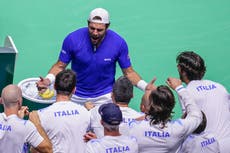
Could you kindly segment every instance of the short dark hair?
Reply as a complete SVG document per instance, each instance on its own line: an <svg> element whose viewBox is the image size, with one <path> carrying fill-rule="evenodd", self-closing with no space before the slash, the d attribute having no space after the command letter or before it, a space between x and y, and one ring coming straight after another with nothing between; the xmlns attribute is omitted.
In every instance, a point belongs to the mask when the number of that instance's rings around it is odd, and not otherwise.
<svg viewBox="0 0 230 153"><path fill-rule="evenodd" d="M159 124L163 125L160 127L164 128L166 123L171 120L173 111L172 111L175 105L175 99L173 94L169 87L164 85L159 85L156 90L153 90L149 96L149 106L150 104L149 110L146 114L148 119L149 117L150 119L150 125Z"/></svg>
<svg viewBox="0 0 230 153"><path fill-rule="evenodd" d="M122 76L118 78L115 82L113 86L113 91L112 91L116 102L128 103L126 104L128 104L133 96L133 86L131 82L127 77L123 76Z"/></svg>
<svg viewBox="0 0 230 153"><path fill-rule="evenodd" d="M185 51L183 52L182 52L177 56L176 61L181 70L182 71L186 73L186 77L191 81L192 80L201 80L203 77L206 71L206 68L205 63L201 56L192 51Z"/></svg>
<svg viewBox="0 0 230 153"><path fill-rule="evenodd" d="M66 95L71 95L74 88L75 88L76 84L76 76L75 72L69 69L65 70L64 70L60 72L56 75L55 84L54 84L57 94Z"/></svg>

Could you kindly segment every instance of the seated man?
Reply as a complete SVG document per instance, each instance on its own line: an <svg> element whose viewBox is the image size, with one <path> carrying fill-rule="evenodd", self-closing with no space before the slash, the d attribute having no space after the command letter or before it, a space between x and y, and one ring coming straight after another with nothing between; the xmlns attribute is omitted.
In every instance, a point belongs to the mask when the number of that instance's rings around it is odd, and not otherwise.
<svg viewBox="0 0 230 153"><path fill-rule="evenodd" d="M43 130L40 124L35 124L31 123L31 121L23 119L24 115L28 115L28 108L24 106L22 106L22 92L20 88L16 85L10 85L6 86L2 91L1 96L1 103L3 104L4 108L4 112L0 114L0 152L3 153L23 153L28 151L27 143L28 144L32 146L38 151L42 153L52 153L52 146L47 136Z"/></svg>

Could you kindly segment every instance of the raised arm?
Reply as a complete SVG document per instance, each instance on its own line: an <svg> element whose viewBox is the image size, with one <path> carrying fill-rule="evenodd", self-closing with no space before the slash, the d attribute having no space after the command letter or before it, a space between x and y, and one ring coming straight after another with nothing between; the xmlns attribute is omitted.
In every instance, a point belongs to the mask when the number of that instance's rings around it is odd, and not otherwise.
<svg viewBox="0 0 230 153"><path fill-rule="evenodd" d="M146 87L148 84L143 80L142 79L138 73L130 66L130 67L123 69L122 70L122 71L124 75L125 76L131 81L133 85L134 85L143 91L145 91Z"/></svg>
<svg viewBox="0 0 230 153"><path fill-rule="evenodd" d="M188 90L182 86L181 80L180 80L176 78L168 78L167 81L166 81L169 86L176 91L181 100L182 101L179 101L182 106L184 106L187 113L187 115L183 122L184 122L185 131L185 135L187 135L193 132L200 124L202 120L202 115L201 111L197 105L196 104L193 98L190 94Z"/></svg>
<svg viewBox="0 0 230 153"><path fill-rule="evenodd" d="M44 139L36 148L34 148L35 150L40 152L41 153L50 153L54 152L52 150L52 144L49 139L46 133L42 127L41 124L37 111L32 111L29 115L29 120L34 124L37 129L39 133Z"/></svg>
<svg viewBox="0 0 230 153"><path fill-rule="evenodd" d="M37 87L39 91L44 92L52 82L53 84L55 80L55 77L58 73L66 68L67 64L62 62L58 60L51 68L48 73L48 75L44 78L40 77L40 79L37 83Z"/></svg>

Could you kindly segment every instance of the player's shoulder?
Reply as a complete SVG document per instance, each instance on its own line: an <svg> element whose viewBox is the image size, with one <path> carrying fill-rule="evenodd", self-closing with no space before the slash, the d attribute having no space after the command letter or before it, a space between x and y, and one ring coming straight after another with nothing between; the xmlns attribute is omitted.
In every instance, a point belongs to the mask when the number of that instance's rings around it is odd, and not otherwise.
<svg viewBox="0 0 230 153"><path fill-rule="evenodd" d="M67 36L72 36L77 35L83 33L88 32L88 28L86 27L82 27L80 28L75 30L69 33Z"/></svg>
<svg viewBox="0 0 230 153"><path fill-rule="evenodd" d="M30 134L32 132L37 130L33 123L29 120L27 120L19 118L15 118L12 120L7 124L3 124L1 129L5 131L7 131L20 134L26 134L26 133Z"/></svg>
<svg viewBox="0 0 230 153"><path fill-rule="evenodd" d="M67 102L66 101L65 108L63 109L69 110L73 110L77 112L78 112L79 115L82 114L88 115L89 117L90 113L83 105L82 105L75 103L71 101Z"/></svg>
<svg viewBox="0 0 230 153"><path fill-rule="evenodd" d="M192 91L199 91L197 92L202 91L216 89L218 89L220 91L226 92L226 88L220 83L210 80L194 80L190 82L189 83L186 88Z"/></svg>
<svg viewBox="0 0 230 153"><path fill-rule="evenodd" d="M125 41L125 40L121 35L114 31L115 30L108 29L106 34L107 34L108 37L111 38L118 40Z"/></svg>
<svg viewBox="0 0 230 153"><path fill-rule="evenodd" d="M137 111L131 108L127 107L123 108L125 107L120 107L122 114L123 118L135 119L140 118L140 117L146 115L144 113L140 112Z"/></svg>
<svg viewBox="0 0 230 153"><path fill-rule="evenodd" d="M200 85L201 86L210 85L214 84L212 85L222 86L223 86L223 85L217 82L210 80L193 80L189 82L187 86L187 88L188 88Z"/></svg>
<svg viewBox="0 0 230 153"><path fill-rule="evenodd" d="M13 124L15 123L15 125L23 125L23 126L27 125L27 123L28 121L31 122L28 120L18 117L16 114L14 114L7 116L4 114L6 113L2 113L0 118L1 118L2 121L5 121L10 123Z"/></svg>
<svg viewBox="0 0 230 153"><path fill-rule="evenodd" d="M92 152L90 153L96 152L100 152L101 149L102 151L104 144L103 146L101 138L97 138L99 139L92 139L86 143L86 152Z"/></svg>
<svg viewBox="0 0 230 153"><path fill-rule="evenodd" d="M132 142L136 143L137 142L137 138L135 136L129 135L130 136L126 135L122 135L121 137L123 140L127 140L128 142Z"/></svg>
<svg viewBox="0 0 230 153"><path fill-rule="evenodd" d="M174 129L179 133L183 131L187 131L190 127L190 125L195 121L190 119L192 118L187 118L183 119L179 118L177 119L175 119L168 122L167 123L166 125L168 129L172 129L170 130Z"/></svg>
<svg viewBox="0 0 230 153"><path fill-rule="evenodd" d="M120 108L123 114L123 112L125 112L132 113L136 113L134 114L139 113L137 111L132 108L128 107L120 107Z"/></svg>
<svg viewBox="0 0 230 153"><path fill-rule="evenodd" d="M82 40L83 37L87 37L88 36L87 32L88 34L88 28L86 27L81 27L83 28L76 29L76 30L71 32L66 35L65 40L65 41L69 42L75 40Z"/></svg>
<svg viewBox="0 0 230 153"><path fill-rule="evenodd" d="M102 139L100 138L96 139L92 139L86 143L88 144L86 145L96 146L100 146L102 142Z"/></svg>
<svg viewBox="0 0 230 153"><path fill-rule="evenodd" d="M135 128L139 128L143 126L145 127L145 126L149 124L149 121L145 119L143 120L138 121L140 120L134 120L130 122L129 122L128 126L130 127L128 128L134 129Z"/></svg>
<svg viewBox="0 0 230 153"><path fill-rule="evenodd" d="M46 112L50 112L50 110L52 110L55 106L56 103L54 103L46 107L42 108L38 110L37 109L38 114L45 113Z"/></svg>
<svg viewBox="0 0 230 153"><path fill-rule="evenodd" d="M21 119L19 118L15 120L15 125L18 127L16 128L22 131L26 131L29 132L31 130L36 130L36 128L34 124L29 120Z"/></svg>
<svg viewBox="0 0 230 153"><path fill-rule="evenodd" d="M220 83L212 80L201 80L207 84L212 84L218 86L224 86Z"/></svg>

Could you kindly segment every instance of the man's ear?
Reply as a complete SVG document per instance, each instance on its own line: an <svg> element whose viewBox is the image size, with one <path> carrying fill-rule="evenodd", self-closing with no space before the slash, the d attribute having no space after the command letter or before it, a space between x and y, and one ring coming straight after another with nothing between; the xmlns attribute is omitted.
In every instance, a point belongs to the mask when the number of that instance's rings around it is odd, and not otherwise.
<svg viewBox="0 0 230 153"><path fill-rule="evenodd" d="M109 28L110 24L109 22L107 25L106 23L106 30Z"/></svg>
<svg viewBox="0 0 230 153"><path fill-rule="evenodd" d="M2 99L0 96L0 104L3 104Z"/></svg>

